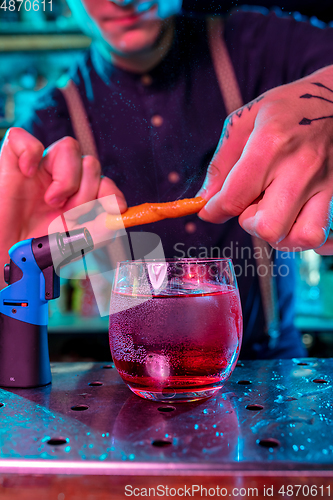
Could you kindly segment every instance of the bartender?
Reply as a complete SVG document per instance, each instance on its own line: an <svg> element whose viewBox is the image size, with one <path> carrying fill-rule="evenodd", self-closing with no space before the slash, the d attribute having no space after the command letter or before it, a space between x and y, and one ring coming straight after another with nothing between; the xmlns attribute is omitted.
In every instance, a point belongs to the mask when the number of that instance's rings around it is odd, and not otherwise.
<svg viewBox="0 0 333 500"><path fill-rule="evenodd" d="M194 196L197 192L209 202L198 216L160 222L140 229L159 234L167 257L232 257L236 268L244 315L244 338L241 357L254 359L292 357L305 355L299 333L293 325L294 303L294 256L286 251L324 246L329 230L333 180L332 138L333 132L333 29L267 12L237 10L227 17L219 36L225 41L235 72L244 106L226 118L228 114L212 61L206 19L175 15L180 2L150 1L70 0L71 9L81 25L93 38L92 46L58 86L39 94L28 118L7 133L1 153L0 180L2 199L1 208L1 260L6 262L8 248L18 240L47 233L50 222L60 214L89 200L116 193L121 212L130 206L146 202L159 202ZM279 328L278 342L272 344L267 332L251 234L268 241L277 252L271 252L278 298ZM75 107L66 90L70 84L82 105L92 132L97 154L81 156L86 144L75 139Z"/></svg>

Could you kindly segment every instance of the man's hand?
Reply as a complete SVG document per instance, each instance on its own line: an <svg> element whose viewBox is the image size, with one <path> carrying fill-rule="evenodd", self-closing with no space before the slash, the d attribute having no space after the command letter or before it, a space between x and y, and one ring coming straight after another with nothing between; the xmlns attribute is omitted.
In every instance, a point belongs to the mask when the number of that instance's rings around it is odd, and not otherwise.
<svg viewBox="0 0 333 500"><path fill-rule="evenodd" d="M226 120L219 145L208 170L204 184L198 194L209 201L199 214L202 219L216 223L222 223L237 215L241 226L248 232L265 240L277 249L301 250L320 247L327 239L332 218L333 174L333 66L323 69L305 78L269 91L230 115Z"/></svg>
<svg viewBox="0 0 333 500"><path fill-rule="evenodd" d="M21 240L32 237L36 237L48 234L49 224L58 216L75 207L104 196L115 194L121 211L126 210L126 202L122 194L111 180L107 178L101 178L101 170L99 162L93 156L87 156L82 158L78 142L72 138L66 137L55 143L46 150L38 140L22 129L12 128L7 133L0 153L0 191L1 195L0 212L0 268L8 259L7 252L12 245Z"/></svg>

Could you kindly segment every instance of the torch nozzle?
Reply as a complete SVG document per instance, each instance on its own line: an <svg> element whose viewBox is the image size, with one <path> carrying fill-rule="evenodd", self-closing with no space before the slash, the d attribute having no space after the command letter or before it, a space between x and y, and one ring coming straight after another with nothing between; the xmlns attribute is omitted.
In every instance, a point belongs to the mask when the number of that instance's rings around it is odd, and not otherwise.
<svg viewBox="0 0 333 500"><path fill-rule="evenodd" d="M60 272L60 268L72 261L93 250L94 244L89 231L85 228L81 228L61 233L56 233L49 235L51 254L52 252L53 267L58 275Z"/></svg>
<svg viewBox="0 0 333 500"><path fill-rule="evenodd" d="M60 251L66 260L69 256L72 259L79 257L83 251L91 251L94 247L93 241L89 231L85 228L63 233L58 233L58 244Z"/></svg>

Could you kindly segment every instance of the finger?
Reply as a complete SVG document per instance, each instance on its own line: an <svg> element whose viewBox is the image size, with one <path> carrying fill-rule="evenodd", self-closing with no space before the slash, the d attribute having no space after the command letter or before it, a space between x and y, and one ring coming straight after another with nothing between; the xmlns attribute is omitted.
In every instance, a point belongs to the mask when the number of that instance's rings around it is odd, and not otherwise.
<svg viewBox="0 0 333 500"><path fill-rule="evenodd" d="M78 219L83 216L88 219L96 217L96 208L100 206L96 199L99 187L100 179L100 163L94 156L84 156L82 159L82 174L79 188L77 192L72 196L68 200L62 208L63 214L67 223L69 228L73 229L73 223L76 228Z"/></svg>
<svg viewBox="0 0 333 500"><path fill-rule="evenodd" d="M332 221L332 194L325 191L321 191L310 198L303 207L296 221L287 237L279 243L279 247L283 246L292 249L296 251L320 248L326 241L329 234L331 219Z"/></svg>
<svg viewBox="0 0 333 500"><path fill-rule="evenodd" d="M327 239L329 232L330 223L332 215L332 211L331 196L325 191L321 191L311 197L304 205L299 213L298 217L287 236L274 246L277 249L283 251L302 251L321 247Z"/></svg>
<svg viewBox="0 0 333 500"><path fill-rule="evenodd" d="M97 198L100 182L100 176L101 170L99 161L94 157L89 155L82 158L81 169L82 167L82 173L79 188L77 192L71 197L63 208L66 210L82 205Z"/></svg>
<svg viewBox="0 0 333 500"><path fill-rule="evenodd" d="M326 196L326 210L329 203L330 191L327 190L326 181L316 185L314 190L314 182L317 172L322 168L322 159L303 146L302 150L297 149L293 155L288 155L284 161L267 157L268 165L271 161L271 176L264 176L261 190L265 192L259 203L252 203L243 211L239 218L239 222L246 231L263 239L275 247L284 240L293 228L296 220L300 215L308 200L319 192L324 192L320 199ZM274 164L279 168L278 173L274 173ZM245 192L240 192L239 197L245 198Z"/></svg>
<svg viewBox="0 0 333 500"><path fill-rule="evenodd" d="M106 177L102 177L99 188L98 195L99 200L101 197L101 202L105 210L109 213L122 213L127 210L127 203L124 195L112 180ZM114 199L109 195L115 195L116 203L115 207ZM106 198L103 201L102 198Z"/></svg>
<svg viewBox="0 0 333 500"><path fill-rule="evenodd" d="M12 170L15 164L25 176L32 177L36 172L43 155L44 147L40 141L23 129L15 127L8 130L4 138L1 150L1 169L8 169Z"/></svg>
<svg viewBox="0 0 333 500"><path fill-rule="evenodd" d="M287 236L292 228L298 216L301 209L309 197L310 187L302 184L296 170L292 173L287 182L283 172L266 188L264 194L258 203L253 203L243 211L239 218L239 221L244 230L253 235L255 235L271 244L274 247Z"/></svg>
<svg viewBox="0 0 333 500"><path fill-rule="evenodd" d="M55 208L62 207L72 195L79 190L82 173L82 160L80 147L78 142L74 139L70 137L65 137L52 145L46 151L40 167L51 176L52 181L46 191L44 199L47 204Z"/></svg>

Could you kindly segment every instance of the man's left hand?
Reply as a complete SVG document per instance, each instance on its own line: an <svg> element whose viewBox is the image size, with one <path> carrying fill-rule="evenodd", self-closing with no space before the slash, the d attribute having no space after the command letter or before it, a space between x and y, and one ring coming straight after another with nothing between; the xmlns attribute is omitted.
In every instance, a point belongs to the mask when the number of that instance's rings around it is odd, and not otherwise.
<svg viewBox="0 0 333 500"><path fill-rule="evenodd" d="M226 119L218 148L209 167L204 184L198 194L204 197L208 202L198 215L203 219L215 223L222 223L237 215L242 227L248 232L261 238L277 249L302 250L321 247L319 251L326 252L324 244L327 239L332 219L333 175L333 65L300 80L271 90L233 113Z"/></svg>

